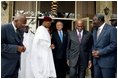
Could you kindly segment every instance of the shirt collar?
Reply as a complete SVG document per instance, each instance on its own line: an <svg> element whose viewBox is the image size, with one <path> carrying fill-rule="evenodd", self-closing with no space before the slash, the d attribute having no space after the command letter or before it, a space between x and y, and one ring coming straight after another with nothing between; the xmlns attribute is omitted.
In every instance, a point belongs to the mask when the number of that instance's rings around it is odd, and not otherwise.
<svg viewBox="0 0 118 79"><path fill-rule="evenodd" d="M77 33L79 33L78 28L77 31L76 29ZM81 33L83 33L83 30L81 30Z"/></svg>
<svg viewBox="0 0 118 79"><path fill-rule="evenodd" d="M99 29L103 29L103 28L105 24L104 22L100 27L97 28Z"/></svg>
<svg viewBox="0 0 118 79"><path fill-rule="evenodd" d="M63 31L61 30L59 31L58 32L58 33Z"/></svg>
<svg viewBox="0 0 118 79"><path fill-rule="evenodd" d="M17 29L14 24L12 20L12 24L15 31L16 33L16 29Z"/></svg>

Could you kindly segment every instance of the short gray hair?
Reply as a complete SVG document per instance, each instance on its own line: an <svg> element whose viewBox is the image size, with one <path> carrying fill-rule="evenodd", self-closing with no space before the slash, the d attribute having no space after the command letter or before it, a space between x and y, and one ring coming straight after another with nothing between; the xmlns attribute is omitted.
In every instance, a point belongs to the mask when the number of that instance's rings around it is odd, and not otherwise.
<svg viewBox="0 0 118 79"><path fill-rule="evenodd" d="M95 15L98 19L99 20L103 22L105 21L104 17L105 16L101 14L97 14Z"/></svg>

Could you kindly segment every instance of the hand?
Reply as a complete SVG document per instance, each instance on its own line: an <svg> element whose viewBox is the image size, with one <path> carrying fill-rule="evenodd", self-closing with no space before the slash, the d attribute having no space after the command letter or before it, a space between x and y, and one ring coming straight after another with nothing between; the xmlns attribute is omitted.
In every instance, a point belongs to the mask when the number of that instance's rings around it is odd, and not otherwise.
<svg viewBox="0 0 118 79"><path fill-rule="evenodd" d="M67 60L67 64L69 67L69 60Z"/></svg>
<svg viewBox="0 0 118 79"><path fill-rule="evenodd" d="M23 52L25 52L26 48L27 47L23 46Z"/></svg>
<svg viewBox="0 0 118 79"><path fill-rule="evenodd" d="M51 49L53 49L55 48L54 44L51 44L50 48L51 46Z"/></svg>
<svg viewBox="0 0 118 79"><path fill-rule="evenodd" d="M26 48L27 47L21 46L17 46L17 51L21 53L24 52L25 52Z"/></svg>
<svg viewBox="0 0 118 79"><path fill-rule="evenodd" d="M96 50L92 51L92 56L96 58L99 58L100 55L98 50L94 51Z"/></svg>
<svg viewBox="0 0 118 79"><path fill-rule="evenodd" d="M88 63L88 68L90 69L92 66L92 61L90 59Z"/></svg>

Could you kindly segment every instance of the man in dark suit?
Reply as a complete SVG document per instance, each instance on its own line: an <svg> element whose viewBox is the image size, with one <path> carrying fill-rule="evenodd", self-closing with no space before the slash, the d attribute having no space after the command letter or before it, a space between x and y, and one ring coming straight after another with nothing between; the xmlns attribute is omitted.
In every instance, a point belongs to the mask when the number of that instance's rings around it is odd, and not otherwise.
<svg viewBox="0 0 118 79"><path fill-rule="evenodd" d="M117 28L117 14L112 14L111 17L112 18L108 21L111 21L111 25Z"/></svg>
<svg viewBox="0 0 118 79"><path fill-rule="evenodd" d="M4 78L14 78L18 77L18 72L20 64L20 56L21 52L24 52L26 48L24 47L22 43L23 39L23 35L22 28L25 26L26 22L26 17L22 14L17 14L14 18L14 20L12 21L13 22L8 24L2 25L1 30L1 77Z"/></svg>
<svg viewBox="0 0 118 79"><path fill-rule="evenodd" d="M70 78L77 78L75 77L83 78L85 77L86 69L88 66L90 69L91 65L91 54L92 50L91 52L92 48L92 34L84 29L84 22L81 20L77 20L76 23L76 27L75 27L76 29L70 32L69 31L68 37L68 41L67 52L68 50L67 55L67 60L68 58L67 63L69 64L70 70Z"/></svg>
<svg viewBox="0 0 118 79"><path fill-rule="evenodd" d="M115 76L115 71L117 70L115 70L117 62L117 32L116 28L111 26L111 25L106 24L104 21L104 16L100 14L96 14L93 19L93 25L97 27L93 29L93 38L94 42L92 52L93 57L94 71L94 77L97 78L114 78Z"/></svg>
<svg viewBox="0 0 118 79"><path fill-rule="evenodd" d="M52 33L52 44L54 45L53 54L55 66L56 70L57 78L62 78L66 77L66 72L67 66L66 59L66 55L67 41L67 32L63 31L62 32L63 24L61 21L57 21L56 23L56 27L57 31Z"/></svg>

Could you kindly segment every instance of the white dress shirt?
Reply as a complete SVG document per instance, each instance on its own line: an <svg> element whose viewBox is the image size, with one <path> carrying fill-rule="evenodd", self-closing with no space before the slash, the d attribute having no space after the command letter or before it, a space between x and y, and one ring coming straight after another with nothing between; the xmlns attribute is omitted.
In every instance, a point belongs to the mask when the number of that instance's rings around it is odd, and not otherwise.
<svg viewBox="0 0 118 79"><path fill-rule="evenodd" d="M83 29L81 32L81 38L82 40L83 33ZM79 35L79 31L77 29L76 32L77 30L77 35Z"/></svg>
<svg viewBox="0 0 118 79"><path fill-rule="evenodd" d="M12 24L15 31L16 33L16 29L17 29L14 24L12 20Z"/></svg>
<svg viewBox="0 0 118 79"><path fill-rule="evenodd" d="M98 26L97 35L97 40L105 24L104 22L99 28Z"/></svg>

